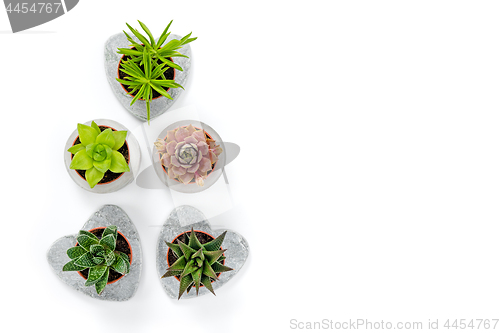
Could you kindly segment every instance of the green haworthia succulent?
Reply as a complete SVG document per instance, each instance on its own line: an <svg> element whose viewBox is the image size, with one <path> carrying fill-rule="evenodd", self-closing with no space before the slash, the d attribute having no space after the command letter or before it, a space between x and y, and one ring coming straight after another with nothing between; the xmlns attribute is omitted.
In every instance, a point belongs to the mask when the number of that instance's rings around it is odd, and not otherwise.
<svg viewBox="0 0 500 333"><path fill-rule="evenodd" d="M67 254L71 261L65 264L62 271L81 271L88 268L89 272L85 286L90 286L95 285L96 293L101 294L107 284L109 275L111 269L123 275L128 274L130 270L130 265L129 258L125 253L115 250L117 237L117 226L109 226L104 231L100 239L90 232L84 230L80 230L77 238L78 245L67 250Z"/></svg>
<svg viewBox="0 0 500 333"><path fill-rule="evenodd" d="M98 126L93 120L91 126L80 124L77 126L80 143L69 148L68 151L74 155L70 165L70 169L81 170L85 170L85 177L91 189L103 178L105 173L109 170L115 173L121 173L130 171L129 167L123 155L118 150L124 145L127 134L127 131L114 131L109 127L102 132Z"/></svg>
<svg viewBox="0 0 500 333"><path fill-rule="evenodd" d="M183 242L179 239L177 244L165 242L173 252L177 259L167 270L167 271L161 278L176 276L180 279L180 284L178 300L186 290L187 294L194 285L198 296L200 286L202 285L215 295L212 284L212 281L218 280L218 274L224 272L232 270L232 268L222 265L226 258L222 255L226 250L221 250L221 245L224 239L226 232L209 242L202 244L197 237L196 233L192 227L187 243Z"/></svg>

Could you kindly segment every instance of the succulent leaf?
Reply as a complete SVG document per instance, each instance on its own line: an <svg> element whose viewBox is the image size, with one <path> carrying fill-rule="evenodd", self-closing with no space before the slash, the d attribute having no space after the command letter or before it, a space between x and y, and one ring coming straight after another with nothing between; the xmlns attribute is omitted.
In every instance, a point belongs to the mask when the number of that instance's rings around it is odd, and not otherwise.
<svg viewBox="0 0 500 333"><path fill-rule="evenodd" d="M171 270L184 270L185 267L187 263L185 258L186 257L182 256L174 263L168 268Z"/></svg>
<svg viewBox="0 0 500 333"><path fill-rule="evenodd" d="M85 171L85 177L87 181L87 182L91 188L95 187L100 180L104 177L104 172L99 171L97 168L93 167Z"/></svg>
<svg viewBox="0 0 500 333"><path fill-rule="evenodd" d="M180 246L176 244L170 243L165 241L165 242L170 249L172 249L172 250L178 258L184 255L184 254L180 248Z"/></svg>
<svg viewBox="0 0 500 333"><path fill-rule="evenodd" d="M79 235L86 235L90 237L91 238L96 239L94 240L99 241L99 238L92 233L88 231L84 230L80 230L78 234Z"/></svg>
<svg viewBox="0 0 500 333"><path fill-rule="evenodd" d="M130 260L129 258L125 253L119 252L119 256L121 256L123 258L126 265L126 274L128 274L130 270Z"/></svg>
<svg viewBox="0 0 500 333"><path fill-rule="evenodd" d="M91 123L91 127L95 129L98 135L99 133L100 135L101 131L99 127L95 122L96 121L92 121Z"/></svg>
<svg viewBox="0 0 500 333"><path fill-rule="evenodd" d="M181 275L181 278L194 272L200 268L195 264L193 260L190 260L186 265Z"/></svg>
<svg viewBox="0 0 500 333"><path fill-rule="evenodd" d="M78 124L77 127L78 132L80 141L84 146L86 146L95 142L96 138L99 134L99 132L94 128L93 127L82 124Z"/></svg>
<svg viewBox="0 0 500 333"><path fill-rule="evenodd" d="M190 238L189 236L189 242L188 246L193 249L197 250L202 249L202 245L201 243L196 236L196 232L195 234L194 229L193 227L191 230Z"/></svg>
<svg viewBox="0 0 500 333"><path fill-rule="evenodd" d="M95 143L99 144L106 145L109 147L113 147L115 143L114 135L111 133L113 132L111 128L108 128L102 132L96 137L95 142Z"/></svg>
<svg viewBox="0 0 500 333"><path fill-rule="evenodd" d="M90 247L90 253L94 256L96 256L102 253L104 253L104 249L105 250L103 246L99 244L92 244Z"/></svg>
<svg viewBox="0 0 500 333"><path fill-rule="evenodd" d="M221 264L217 262L213 264L212 267L215 273L220 273L230 271L234 269L229 267L228 267Z"/></svg>
<svg viewBox="0 0 500 333"><path fill-rule="evenodd" d="M96 266L90 268L87 280L85 284L85 286L89 286L93 285L98 282L97 281L101 279L105 272L106 272L107 268L106 266Z"/></svg>
<svg viewBox="0 0 500 333"><path fill-rule="evenodd" d="M78 244L82 247L87 251L90 251L90 246L94 244L98 244L99 242L97 238L91 237L86 234L81 234L77 236L77 240Z"/></svg>
<svg viewBox="0 0 500 333"><path fill-rule="evenodd" d="M70 259L76 259L78 258L87 252L85 249L79 246L76 246L67 250L67 254Z"/></svg>
<svg viewBox="0 0 500 333"><path fill-rule="evenodd" d="M104 237L102 237L99 243L100 244L108 248L112 251L114 251L116 244L116 240L114 236L115 235L109 234Z"/></svg>
<svg viewBox="0 0 500 333"><path fill-rule="evenodd" d="M194 258L199 258L202 262L205 258L203 251L203 248L201 248L191 257Z"/></svg>
<svg viewBox="0 0 500 333"><path fill-rule="evenodd" d="M96 292L100 295L105 288L108 281L109 273L109 268L107 268L101 279L96 282L95 286Z"/></svg>
<svg viewBox="0 0 500 333"><path fill-rule="evenodd" d="M186 259L187 260L191 259L191 256L196 252L195 250L191 248L187 245L182 242L179 242L179 245L181 249L184 254L184 256Z"/></svg>
<svg viewBox="0 0 500 333"><path fill-rule="evenodd" d="M208 277L213 279L216 280L218 279L217 275L212 268L210 264L208 264L205 260L203 267L203 272L202 270L203 275L208 276Z"/></svg>
<svg viewBox="0 0 500 333"><path fill-rule="evenodd" d="M103 258L94 256L92 260L93 260L93 261L96 265L100 265L100 264L104 263L105 259Z"/></svg>
<svg viewBox="0 0 500 333"><path fill-rule="evenodd" d="M126 273L127 268L126 264L124 260L121 256L117 256L115 261L111 266L113 269L119 273L124 274Z"/></svg>
<svg viewBox="0 0 500 333"><path fill-rule="evenodd" d="M156 46L155 41L153 37L153 36L150 31L145 24L138 20L139 23L143 29L149 37L151 44L152 47L154 48Z"/></svg>
<svg viewBox="0 0 500 333"><path fill-rule="evenodd" d="M105 173L110 168L111 164L111 158L101 161L98 161L94 160L93 163L94 168L103 173Z"/></svg>
<svg viewBox="0 0 500 333"><path fill-rule="evenodd" d="M204 248L208 251L214 251L219 250L221 246L227 232L228 231L226 231L213 240L207 243L203 244Z"/></svg>
<svg viewBox="0 0 500 333"><path fill-rule="evenodd" d="M209 277L205 275L204 274L201 278L201 281L206 288L214 295L215 295L215 293Z"/></svg>
<svg viewBox="0 0 500 333"><path fill-rule="evenodd" d="M87 154L90 158L93 158L94 152L94 150L97 145L96 143L92 143L92 144L86 146L85 149L85 150Z"/></svg>
<svg viewBox="0 0 500 333"><path fill-rule="evenodd" d="M211 266L213 264L221 257L225 250L218 250L216 251L206 251L205 254L206 259Z"/></svg>
<svg viewBox="0 0 500 333"><path fill-rule="evenodd" d="M83 267L88 268L93 267L98 265L93 261L93 257L94 258L90 252L88 252L86 253L77 259L75 260L75 264Z"/></svg>
<svg viewBox="0 0 500 333"><path fill-rule="evenodd" d="M62 270L65 271L80 271L85 269L85 267L81 267L81 266L75 264L76 259L73 260L69 262L64 265Z"/></svg>
<svg viewBox="0 0 500 333"><path fill-rule="evenodd" d="M76 154L78 151L83 150L86 148L85 146L80 143L80 144L75 145L69 148L68 151L69 152L73 154Z"/></svg>
<svg viewBox="0 0 500 333"><path fill-rule="evenodd" d="M193 281L193 277L191 275L187 275L180 279L180 286L178 299L180 299L180 298L184 292L189 286Z"/></svg>
<svg viewBox="0 0 500 333"><path fill-rule="evenodd" d="M109 226L103 231L102 237L106 237L107 235L112 234L117 240L118 235L117 230L117 226L113 225Z"/></svg>
<svg viewBox="0 0 500 333"><path fill-rule="evenodd" d="M193 275L193 282L194 280L197 296L199 292L199 289L201 281L202 274L202 270L203 269L199 268L194 272L193 271L192 277Z"/></svg>
<svg viewBox="0 0 500 333"><path fill-rule="evenodd" d="M87 170L93 167L93 162L92 158L88 156L85 150L80 150L74 155L72 160L70 164L70 169L79 170Z"/></svg>
<svg viewBox="0 0 500 333"><path fill-rule="evenodd" d="M167 272L160 278L164 278L167 277L180 275L182 272L182 270L167 270Z"/></svg>
<svg viewBox="0 0 500 333"><path fill-rule="evenodd" d="M114 251L113 251L109 249L108 248L105 252L105 256L104 257L107 266L111 266L115 261L117 257Z"/></svg>
<svg viewBox="0 0 500 333"><path fill-rule="evenodd" d="M127 131L113 131L112 133L114 137L115 143L112 147L113 150L117 150L121 148L124 144L127 136Z"/></svg>
<svg viewBox="0 0 500 333"><path fill-rule="evenodd" d="M123 155L116 151L113 151L111 157L111 163L109 167L110 170L115 173L129 172L130 170L128 165Z"/></svg>

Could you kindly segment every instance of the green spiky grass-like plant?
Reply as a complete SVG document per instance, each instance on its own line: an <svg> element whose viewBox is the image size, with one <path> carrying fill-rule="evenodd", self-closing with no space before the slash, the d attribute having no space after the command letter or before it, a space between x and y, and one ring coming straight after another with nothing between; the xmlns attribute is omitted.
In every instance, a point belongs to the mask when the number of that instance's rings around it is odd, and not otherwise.
<svg viewBox="0 0 500 333"><path fill-rule="evenodd" d="M204 244L197 238L196 233L192 227L187 242L182 242L178 237L177 244L175 244L164 241L173 252L177 260L170 266L162 277L163 278L175 276L180 279L180 284L178 300L186 290L187 294L194 285L198 296L200 286L202 285L215 295L212 284L213 281L218 280L218 274L224 272L232 270L233 269L222 264L226 258L223 255L226 250L220 249L227 231L211 241Z"/></svg>
<svg viewBox="0 0 500 333"><path fill-rule="evenodd" d="M130 265L129 258L125 253L115 250L117 237L117 226L109 226L104 231L100 239L90 232L84 230L80 230L77 238L78 245L67 250L67 255L72 260L63 266L63 271L81 271L88 268L89 271L85 286L90 286L95 285L96 292L99 294L104 290L108 281L109 273L111 269L123 275L128 274L130 270Z"/></svg>
<svg viewBox="0 0 500 333"><path fill-rule="evenodd" d="M114 131L108 127L103 132L93 120L90 126L79 124L77 126L80 143L69 148L68 151L74 155L69 168L76 170L85 170L85 178L91 189L103 178L105 173L109 170L115 173L129 172L130 170L125 158L118 150L124 145L128 131Z"/></svg>
<svg viewBox="0 0 500 333"><path fill-rule="evenodd" d="M149 124L150 118L150 104L154 91L167 98L173 99L167 92L168 88L184 88L173 80L167 80L164 74L167 69L172 68L183 71L182 67L170 60L168 58L179 57L187 57L176 50L197 39L197 37L191 38L191 32L179 40L174 38L165 44L166 40L170 34L168 31L173 21L169 23L157 41L156 42L152 34L146 25L140 21L138 21L144 31L148 37L143 35L127 23L127 26L133 34L142 44L137 43L127 32L123 31L131 45L133 49L127 48L118 48L117 53L130 57L127 61L121 61L119 69L123 72L128 75L124 80L117 78L118 82L131 88L130 94L135 96L130 105L132 105L139 99L145 100L147 108L147 119Z"/></svg>

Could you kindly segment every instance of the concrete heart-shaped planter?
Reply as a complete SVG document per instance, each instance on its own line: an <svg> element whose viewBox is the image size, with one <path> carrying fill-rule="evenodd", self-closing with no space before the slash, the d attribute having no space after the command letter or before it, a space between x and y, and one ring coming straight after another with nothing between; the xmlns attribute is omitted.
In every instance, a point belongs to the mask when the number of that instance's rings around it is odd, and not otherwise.
<svg viewBox="0 0 500 333"><path fill-rule="evenodd" d="M210 223L203 214L197 209L191 206L181 206L174 209L161 229L157 244L157 272L162 286L169 297L176 299L178 298L180 282L174 277L161 278L168 268L167 257L168 247L164 241L171 242L179 235L194 228L195 231L199 231L216 237L228 230L221 246L226 249L225 253L226 259L224 265L234 269L228 272L223 272L216 281L212 283L213 289L216 290L225 284L238 273L243 266L249 254L249 246L246 240L238 233L225 229L212 230ZM184 293L181 298L182 299L197 297L194 287L188 294ZM198 297L211 292L206 288L200 288Z"/></svg>
<svg viewBox="0 0 500 333"><path fill-rule="evenodd" d="M129 48L130 44L123 32L112 36L106 41L104 49L105 65L105 72L108 81L114 94L125 109L141 120L147 121L147 115L146 102L142 100L138 100L132 105L130 105L133 97L126 92L121 84L116 79L118 76L118 68L122 55L116 52L118 48ZM183 89L179 88L171 88L168 92L173 99L171 100L163 96L155 99L150 102L150 118L151 120L159 116L168 110L178 98ZM185 84L190 71L191 63L191 49L189 44L184 46L177 51L189 58L180 57L176 57L172 60L182 67L183 71L175 70L175 82L185 87ZM173 39L181 39L181 36L170 34L165 43ZM134 40L139 43L141 42L133 36Z"/></svg>
<svg viewBox="0 0 500 333"><path fill-rule="evenodd" d="M93 298L102 300L119 301L125 301L131 298L135 293L138 287L142 268L142 253L139 236L136 228L128 216L120 207L113 205L105 205L95 212L83 226L80 230L91 230L97 228L106 227L112 225L116 225L118 230L127 240L133 255L130 270L130 272L113 283L109 283L99 296L93 286L85 287L85 280L79 272L75 271L62 271L63 266L70 260L67 255L66 251L77 243L76 234L62 237L53 243L47 253L48 262L55 273L65 284L78 291Z"/></svg>

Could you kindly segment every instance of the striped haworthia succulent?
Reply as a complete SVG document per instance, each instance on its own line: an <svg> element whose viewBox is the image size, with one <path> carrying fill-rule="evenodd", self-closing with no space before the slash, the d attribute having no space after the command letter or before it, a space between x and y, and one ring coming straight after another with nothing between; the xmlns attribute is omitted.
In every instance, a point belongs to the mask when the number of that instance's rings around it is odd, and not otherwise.
<svg viewBox="0 0 500 333"><path fill-rule="evenodd" d="M90 286L95 285L96 293L101 294L107 284L109 275L111 269L123 275L128 274L130 270L130 266L129 257L124 253L115 250L117 237L117 226L109 226L104 231L100 239L89 231L80 230L77 239L78 245L67 250L67 254L71 261L64 265L63 271L81 271L88 268L89 271L85 286Z"/></svg>
<svg viewBox="0 0 500 333"><path fill-rule="evenodd" d="M223 254L226 250L220 249L226 233L226 231L218 237L209 242L202 244L198 238L193 228L192 228L187 242L183 242L177 237L177 244L165 242L173 252L177 259L167 270L167 271L161 278L176 276L180 279L179 299L185 291L188 293L194 285L198 296L200 286L204 286L215 295L211 282L218 280L219 273L232 270L232 268L223 265L225 258Z"/></svg>

